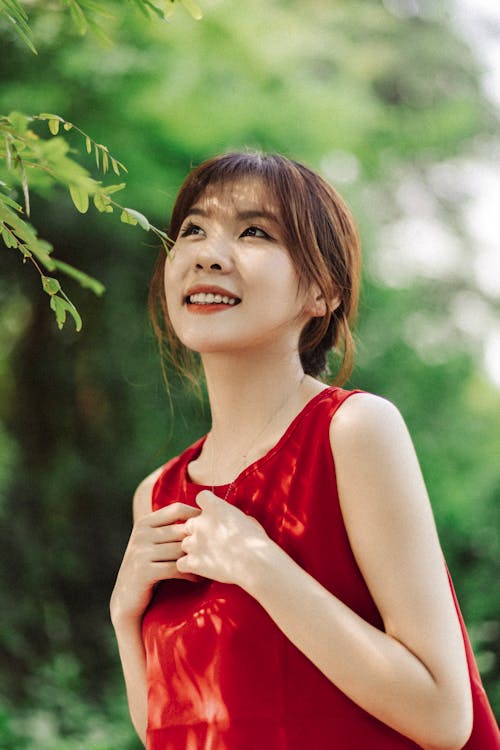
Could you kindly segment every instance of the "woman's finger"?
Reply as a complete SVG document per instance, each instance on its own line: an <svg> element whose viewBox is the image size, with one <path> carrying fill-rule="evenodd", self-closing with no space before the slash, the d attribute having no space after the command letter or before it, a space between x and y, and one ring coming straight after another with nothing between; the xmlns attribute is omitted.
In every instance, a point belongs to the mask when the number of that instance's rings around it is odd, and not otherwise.
<svg viewBox="0 0 500 750"><path fill-rule="evenodd" d="M181 523L176 523L170 525L155 527L151 529L151 539L154 544L162 544L172 542L179 542L185 537L185 524Z"/></svg>
<svg viewBox="0 0 500 750"><path fill-rule="evenodd" d="M200 509L186 504L184 503L177 502L164 507L150 514L148 518L151 527L163 526L187 520L200 514Z"/></svg>
<svg viewBox="0 0 500 750"><path fill-rule="evenodd" d="M192 535L186 535L188 536L184 537L180 544L180 547L183 553L188 553L193 547L194 540L193 539Z"/></svg>
<svg viewBox="0 0 500 750"><path fill-rule="evenodd" d="M152 562L164 562L177 560L183 553L180 540L175 542L170 542L155 544L152 553Z"/></svg>

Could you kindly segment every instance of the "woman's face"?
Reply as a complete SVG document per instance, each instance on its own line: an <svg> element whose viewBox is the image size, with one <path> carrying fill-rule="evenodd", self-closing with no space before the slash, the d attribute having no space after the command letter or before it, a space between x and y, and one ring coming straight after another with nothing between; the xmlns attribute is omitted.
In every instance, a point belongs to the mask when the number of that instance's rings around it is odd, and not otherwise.
<svg viewBox="0 0 500 750"><path fill-rule="evenodd" d="M258 179L246 178L228 184L207 189L191 208L184 220L174 246L165 264L165 289L169 318L175 332L185 346L202 354L254 349L256 353L268 349L297 350L300 331L315 312L309 295L299 288L299 278L283 241L279 215L271 197Z"/></svg>

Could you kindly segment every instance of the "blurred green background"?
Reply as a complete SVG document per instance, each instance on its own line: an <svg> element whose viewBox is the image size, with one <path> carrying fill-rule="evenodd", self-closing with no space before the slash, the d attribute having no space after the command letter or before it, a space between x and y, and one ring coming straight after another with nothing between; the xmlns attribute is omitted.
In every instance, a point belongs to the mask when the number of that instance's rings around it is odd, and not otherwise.
<svg viewBox="0 0 500 750"><path fill-rule="evenodd" d="M250 147L279 151L317 167L346 197L358 219L364 247L365 273L358 336L358 364L349 385L380 393L396 402L409 424L429 487L440 535L490 700L500 716L499 510L500 488L500 266L496 226L500 193L498 91L483 48L490 49L499 21L458 0L253 0L200 0L205 18L196 22L179 6L169 23L147 20L126 3L114 3L114 17L103 21L115 40L109 48L74 31L66 12L37 0L27 3L39 55L34 57L0 19L0 112L54 112L77 124L129 167L125 202L164 228L177 188L191 166L222 150ZM65 287L85 319L79 335L70 323L59 333L36 272L11 249L0 247L0 592L2 607L0 630L0 748L125 750L139 747L128 720L116 649L108 617L108 600L130 529L132 491L143 477L206 430L209 413L177 382L172 385L172 406L165 394L154 340L145 311L148 284L158 247L148 234L95 211L80 215L64 190L32 195L32 220L42 236L52 242L58 256L99 278L108 288L102 300L68 281ZM82 141L66 136L89 170Z"/></svg>

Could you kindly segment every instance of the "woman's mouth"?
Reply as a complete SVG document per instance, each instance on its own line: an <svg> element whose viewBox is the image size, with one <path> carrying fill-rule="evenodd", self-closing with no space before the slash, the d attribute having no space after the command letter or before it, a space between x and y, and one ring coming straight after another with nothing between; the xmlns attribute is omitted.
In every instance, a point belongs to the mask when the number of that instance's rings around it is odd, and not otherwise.
<svg viewBox="0 0 500 750"><path fill-rule="evenodd" d="M239 298L218 294L220 293L209 293L200 292L188 295L185 300L188 305L222 305L233 306L239 304L240 300Z"/></svg>

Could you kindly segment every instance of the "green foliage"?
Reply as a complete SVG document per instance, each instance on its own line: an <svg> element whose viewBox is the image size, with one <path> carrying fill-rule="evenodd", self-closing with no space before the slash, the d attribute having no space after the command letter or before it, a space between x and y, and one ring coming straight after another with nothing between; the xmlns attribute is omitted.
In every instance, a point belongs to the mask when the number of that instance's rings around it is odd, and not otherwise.
<svg viewBox="0 0 500 750"><path fill-rule="evenodd" d="M59 135L61 124L64 131L75 131L84 139L87 153L94 153L96 166L105 176L110 168L118 176L127 171L125 166L113 156L105 145L97 143L78 127L57 115L45 113L30 117L15 111L8 116L0 116L0 136L4 144L4 152L0 156L5 162L3 169L0 161L0 175L11 183L0 180L0 234L7 248L17 249L21 253L23 262L31 261L40 274L43 289L50 297L50 308L54 311L59 329L63 327L68 312L72 317L78 332L82 327L82 320L75 306L70 300L56 279L49 279L44 275L43 268L51 272L59 271L69 276L99 296L104 293L104 285L79 269L52 257L53 245L38 237L35 229L22 216L30 217L30 189L27 175L30 170L31 189L53 189L59 185L66 187L77 210L83 214L88 212L91 196L97 210L102 213L112 213L115 207L121 209L121 220L126 223L139 226L146 231L152 230L168 251L168 238L166 234L154 226L138 211L120 206L111 196L125 187L125 183L104 186L101 182L91 177L89 172L72 157L68 142ZM51 136L47 141L31 129L31 125L40 122L46 122ZM21 188L24 200L24 210L12 197L16 183Z"/></svg>
<svg viewBox="0 0 500 750"><path fill-rule="evenodd" d="M90 30L104 45L108 45L111 41L105 30L106 22L115 16L115 4L107 0L58 0L53 5L55 9L68 10L73 24L79 34L84 35ZM202 19L202 11L196 0L128 0L129 5L133 5L146 16L152 15L163 20L168 20L172 14L176 4L182 4L191 16L197 20ZM29 23L28 13L19 0L0 0L0 16L4 16L14 30L33 53L37 53ZM57 127L54 119L55 130L53 134L57 134Z"/></svg>
<svg viewBox="0 0 500 750"><path fill-rule="evenodd" d="M51 663L45 665L31 675L29 687L30 698L28 706L20 713L5 701L0 701L0 750L107 750L138 750L142 747L130 723L124 692L115 688L99 703L84 693L80 666L73 655L61 652Z"/></svg>
<svg viewBox="0 0 500 750"><path fill-rule="evenodd" d="M10 23L20 37L26 44L32 52L36 54L36 50L32 41L32 37L31 30L28 23L28 14L18 0L0 0L0 15L3 15Z"/></svg>
<svg viewBox="0 0 500 750"><path fill-rule="evenodd" d="M45 189L60 185L67 187L74 205L80 213L87 213L91 196L97 210L102 213L113 213L113 207L121 208L121 222L133 225L139 224L145 231L153 231L168 252L168 237L148 221L140 212L120 206L110 196L126 184L104 186L90 176L89 172L69 155L70 148L66 140L58 136L61 124L66 132L74 130L84 137L87 154L94 152L96 168L106 175L110 167L117 177L127 171L124 165L110 154L106 146L96 142L77 126L58 115L45 113L32 117L14 111L9 115L0 115L0 137L5 149L0 153L0 189L0 235L6 247L19 250L24 264L28 259L39 272L44 290L50 297L50 308L54 311L59 329L63 328L68 312L73 319L78 332L82 327L82 319L58 281L45 277L42 267L52 272L58 270L70 276L85 287L100 295L104 292L104 286L77 268L51 257L52 245L38 237L35 228L21 216L30 217L30 187L28 183L28 170L36 172L31 182L31 189ZM96 0L59 0L62 6L68 8L74 25L80 34L85 34L90 28L101 41L107 41L102 28L104 19L110 16L109 3ZM36 53L26 11L18 0L0 0L0 12L31 50ZM170 15L177 0L164 0L158 3L147 0L129 0L146 15L152 13L165 20ZM48 141L40 138L29 126L36 121L47 121L49 132L54 138ZM194 18L201 18L201 11L194 0L179 0ZM12 198L12 182L20 184L24 200L24 209Z"/></svg>

